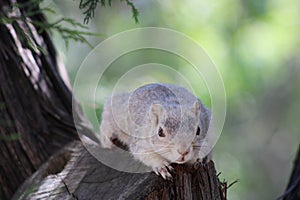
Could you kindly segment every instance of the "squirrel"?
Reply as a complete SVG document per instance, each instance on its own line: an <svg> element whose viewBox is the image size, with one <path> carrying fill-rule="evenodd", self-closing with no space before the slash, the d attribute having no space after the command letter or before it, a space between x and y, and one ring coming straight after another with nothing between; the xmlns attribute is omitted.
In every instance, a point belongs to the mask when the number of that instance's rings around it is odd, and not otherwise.
<svg viewBox="0 0 300 200"><path fill-rule="evenodd" d="M186 89L180 86L162 83L154 83L141 86L131 93L124 93L113 95L106 102L103 109L100 127L100 138L101 145L105 148L112 148L115 146L112 141L116 139L128 147L134 158L140 161L147 166L151 167L156 174L161 176L165 179L172 178L170 171L173 169L170 163L179 163L177 164L188 163L193 164L207 159L211 159L211 153L209 153L205 159L200 150L208 145L207 136L208 129L211 124L211 114L208 108L203 105L200 100Z"/></svg>

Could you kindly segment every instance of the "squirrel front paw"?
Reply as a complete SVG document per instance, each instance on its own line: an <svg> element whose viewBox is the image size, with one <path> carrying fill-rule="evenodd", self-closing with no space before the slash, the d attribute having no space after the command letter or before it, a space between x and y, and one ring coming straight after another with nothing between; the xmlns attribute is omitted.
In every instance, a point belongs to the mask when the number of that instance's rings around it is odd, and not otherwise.
<svg viewBox="0 0 300 200"><path fill-rule="evenodd" d="M171 176L170 171L174 170L173 169L173 167L166 161L160 164L161 165L153 166L152 168L155 173L159 176L160 175L165 179L172 179L172 174Z"/></svg>
<svg viewBox="0 0 300 200"><path fill-rule="evenodd" d="M154 150L149 150L141 148L141 146L134 145L130 145L130 150L135 158L140 161L147 166L151 167L152 171L156 173L159 177L160 175L165 179L172 179L172 176L169 172L173 170L173 168L167 160L159 155L160 154L155 153Z"/></svg>

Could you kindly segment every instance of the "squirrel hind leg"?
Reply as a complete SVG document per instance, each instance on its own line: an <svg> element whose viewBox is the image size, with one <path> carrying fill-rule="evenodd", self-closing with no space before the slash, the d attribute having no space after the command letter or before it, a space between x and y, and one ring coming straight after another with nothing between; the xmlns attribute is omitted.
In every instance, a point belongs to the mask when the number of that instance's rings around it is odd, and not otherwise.
<svg viewBox="0 0 300 200"><path fill-rule="evenodd" d="M129 151L129 149L128 145L119 139L120 138L114 137L116 138L111 138L111 142L112 142L114 146L122 149L126 151Z"/></svg>
<svg viewBox="0 0 300 200"><path fill-rule="evenodd" d="M103 148L106 148L111 149L115 146L114 145L112 141L115 137L114 136L112 127L108 124L104 122L102 122L100 126L100 132L98 136L99 136L99 139Z"/></svg>
<svg viewBox="0 0 300 200"><path fill-rule="evenodd" d="M102 138L101 136L100 142L101 140L101 144L103 148L112 149L118 147L126 151L129 151L129 149L128 145L119 140L119 138L113 136L109 138L104 136Z"/></svg>

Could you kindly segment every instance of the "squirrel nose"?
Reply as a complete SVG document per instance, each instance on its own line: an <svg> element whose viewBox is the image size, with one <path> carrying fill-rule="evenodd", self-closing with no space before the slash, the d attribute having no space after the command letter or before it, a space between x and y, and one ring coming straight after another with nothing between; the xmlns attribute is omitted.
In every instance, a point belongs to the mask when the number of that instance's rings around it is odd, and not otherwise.
<svg viewBox="0 0 300 200"><path fill-rule="evenodd" d="M187 151L180 152L182 151L177 150L177 152L183 156L187 155L189 153L188 149Z"/></svg>

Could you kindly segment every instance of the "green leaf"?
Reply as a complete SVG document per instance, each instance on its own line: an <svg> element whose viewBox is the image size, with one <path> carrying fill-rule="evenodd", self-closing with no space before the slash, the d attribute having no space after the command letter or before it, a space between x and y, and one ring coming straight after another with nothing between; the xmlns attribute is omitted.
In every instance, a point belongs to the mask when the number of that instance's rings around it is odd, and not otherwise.
<svg viewBox="0 0 300 200"><path fill-rule="evenodd" d="M84 24L88 24L90 20L90 19L94 18L95 12L96 9L99 2L100 2L101 6L104 7L108 4L110 7L111 5L112 0L107 0L107 3L106 0L80 0L79 7L79 9L83 10L83 14L85 15L84 20ZM133 3L129 0L125 0L125 1L127 5L131 8L132 14L133 17L136 23L138 23L138 17L139 13L137 9ZM120 0L120 1L124 1L124 0Z"/></svg>

